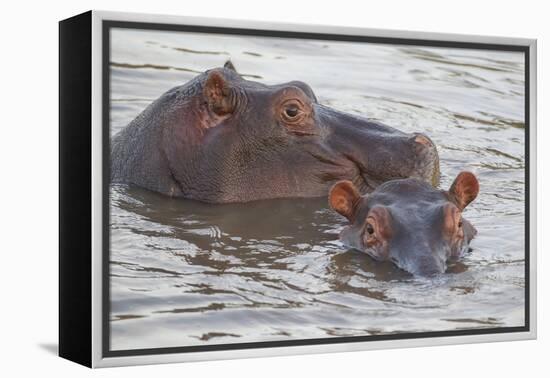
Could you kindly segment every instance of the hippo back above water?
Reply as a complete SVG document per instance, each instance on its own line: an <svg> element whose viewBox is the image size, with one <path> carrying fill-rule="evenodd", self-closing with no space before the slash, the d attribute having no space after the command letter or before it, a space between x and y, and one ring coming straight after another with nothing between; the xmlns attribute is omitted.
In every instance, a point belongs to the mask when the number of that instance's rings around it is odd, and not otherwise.
<svg viewBox="0 0 550 378"><path fill-rule="evenodd" d="M436 186L439 179L439 162L436 148L427 136L420 134L407 134L379 123L335 110L320 104L311 88L307 84L297 81L271 86L243 79L229 61L224 67L211 70L199 75L184 85L173 88L151 104L124 129L115 136L111 143L111 183L132 184L167 195L215 203L244 202L271 198L314 197L326 196L328 189L338 180L349 180L363 193L370 192L382 183L392 179L414 177Z"/></svg>

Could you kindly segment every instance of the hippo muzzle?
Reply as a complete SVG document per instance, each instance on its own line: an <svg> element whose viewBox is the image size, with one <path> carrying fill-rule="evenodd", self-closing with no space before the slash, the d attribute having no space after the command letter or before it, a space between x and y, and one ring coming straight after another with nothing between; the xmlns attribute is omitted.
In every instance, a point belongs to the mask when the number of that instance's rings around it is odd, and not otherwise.
<svg viewBox="0 0 550 378"><path fill-rule="evenodd" d="M359 185L359 190L363 193L370 192L382 183L390 180L402 178L416 178L429 183L434 186L438 185L440 176L439 167L439 159L436 146L429 137L421 133L406 134L383 124L359 117L339 112L329 108L320 107L320 124L326 124L331 131L331 135L327 142L331 147L338 151L355 164L363 180Z"/></svg>

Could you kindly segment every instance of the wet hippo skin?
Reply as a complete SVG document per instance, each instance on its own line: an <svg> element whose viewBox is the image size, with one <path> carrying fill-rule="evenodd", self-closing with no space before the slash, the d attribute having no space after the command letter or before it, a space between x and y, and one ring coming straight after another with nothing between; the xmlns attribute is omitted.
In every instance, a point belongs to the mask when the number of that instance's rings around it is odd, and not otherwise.
<svg viewBox="0 0 550 378"><path fill-rule="evenodd" d="M461 172L455 179L449 190L438 190L418 179L402 179L389 181L381 185L370 194L362 196L355 185L350 181L340 181L331 188L329 195L329 206L348 219L349 223L340 234L340 240L347 246L365 252L376 260L385 261L392 261L399 267L416 275L429 276L445 272L447 262L457 260L468 250L469 244L477 232L470 222L462 217L462 212L477 196L480 187L475 175L469 172Z"/></svg>
<svg viewBox="0 0 550 378"><path fill-rule="evenodd" d="M272 198L325 197L329 188L339 180L350 180L361 193L368 193L382 183L392 179L414 177L436 186L439 179L439 161L436 147L428 137L422 134L407 134L382 124L332 109L319 103L313 91L307 84L297 81L271 86L243 79L229 61L224 67L206 71L185 84L171 89L151 104L111 140L111 182L131 184L167 195L214 203L245 202Z"/></svg>

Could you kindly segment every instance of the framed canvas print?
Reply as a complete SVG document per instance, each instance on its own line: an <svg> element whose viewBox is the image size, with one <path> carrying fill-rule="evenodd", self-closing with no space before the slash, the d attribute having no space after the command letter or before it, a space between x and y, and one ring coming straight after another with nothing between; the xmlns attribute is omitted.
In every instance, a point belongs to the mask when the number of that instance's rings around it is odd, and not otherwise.
<svg viewBox="0 0 550 378"><path fill-rule="evenodd" d="M309 353L526 339L536 337L536 250L535 246L536 174L535 136L536 116L536 41L526 39L266 23L91 11L60 22L60 308L60 356L93 367Z"/></svg>

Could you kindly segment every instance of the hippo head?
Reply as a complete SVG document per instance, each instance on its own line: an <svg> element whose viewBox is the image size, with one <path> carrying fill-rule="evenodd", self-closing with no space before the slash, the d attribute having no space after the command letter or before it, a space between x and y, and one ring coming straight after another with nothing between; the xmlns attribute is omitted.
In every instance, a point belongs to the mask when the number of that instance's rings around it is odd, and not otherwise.
<svg viewBox="0 0 550 378"><path fill-rule="evenodd" d="M348 179L363 193L371 191L381 183L391 179L414 177L436 185L439 179L439 162L436 148L430 139L421 133L407 134L379 123L332 109L319 103L312 89L305 83L298 81L277 85L266 85L244 79L229 62L223 67L207 71L185 85L177 87L162 96L155 121L163 124L163 139L160 143L172 177L179 191L170 190L172 194L208 202L242 202L272 198L311 197L325 196L331 185L340 180Z"/></svg>
<svg viewBox="0 0 550 378"><path fill-rule="evenodd" d="M442 273L446 270L447 261L458 260L468 249L469 243L476 233L475 229L461 214L469 203L475 199L479 190L478 180L471 172L462 172L456 178L448 191L438 190L417 179L399 179L382 184L371 194L362 196L352 181L342 181L335 184L329 192L329 205L336 211L348 219L350 223L341 233L340 238L345 245L367 253L376 260L385 261L392 261L399 267L413 274L426 276Z"/></svg>

